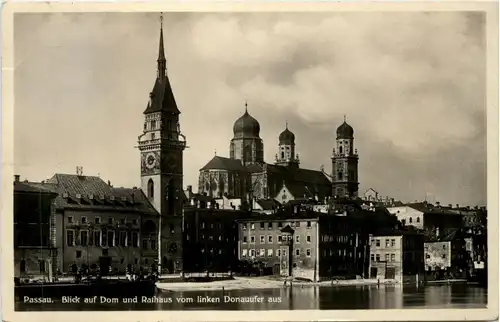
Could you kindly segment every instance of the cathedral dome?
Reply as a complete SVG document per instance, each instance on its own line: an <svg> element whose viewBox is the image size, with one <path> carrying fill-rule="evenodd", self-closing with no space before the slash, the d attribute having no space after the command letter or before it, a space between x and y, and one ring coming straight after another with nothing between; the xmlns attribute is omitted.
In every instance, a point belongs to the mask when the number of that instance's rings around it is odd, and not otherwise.
<svg viewBox="0 0 500 322"><path fill-rule="evenodd" d="M260 125L258 121L249 114L246 109L244 115L239 118L234 124L233 128L233 132L235 137L259 137L260 133Z"/></svg>
<svg viewBox="0 0 500 322"><path fill-rule="evenodd" d="M279 144L282 145L291 145L295 144L295 137L294 133L289 130L287 126L286 128L279 136Z"/></svg>
<svg viewBox="0 0 500 322"><path fill-rule="evenodd" d="M348 125L344 119L344 122L338 127L336 132L337 136L337 139L348 139L353 138L354 131L352 127L349 124Z"/></svg>

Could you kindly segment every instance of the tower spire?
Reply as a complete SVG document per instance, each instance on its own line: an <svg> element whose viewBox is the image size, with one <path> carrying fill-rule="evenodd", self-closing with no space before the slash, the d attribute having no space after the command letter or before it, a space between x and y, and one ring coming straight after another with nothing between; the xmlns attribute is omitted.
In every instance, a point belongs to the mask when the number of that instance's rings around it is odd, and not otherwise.
<svg viewBox="0 0 500 322"><path fill-rule="evenodd" d="M161 13L160 18L160 32L159 49L157 62L158 66L158 78L162 80L165 78L166 72L166 61L164 48L163 33L163 13Z"/></svg>
<svg viewBox="0 0 500 322"><path fill-rule="evenodd" d="M248 105L246 100L245 103L245 113L248 113Z"/></svg>
<svg viewBox="0 0 500 322"><path fill-rule="evenodd" d="M346 115L344 113L344 124L346 121Z"/></svg>
<svg viewBox="0 0 500 322"><path fill-rule="evenodd" d="M288 121L286 119L286 129L288 129Z"/></svg>

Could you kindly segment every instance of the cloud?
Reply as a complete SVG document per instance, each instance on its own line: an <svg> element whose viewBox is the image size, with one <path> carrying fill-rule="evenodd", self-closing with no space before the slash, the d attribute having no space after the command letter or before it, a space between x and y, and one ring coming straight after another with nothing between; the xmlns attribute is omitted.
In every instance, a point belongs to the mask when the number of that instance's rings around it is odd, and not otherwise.
<svg viewBox="0 0 500 322"><path fill-rule="evenodd" d="M444 203L486 203L485 64L484 15L478 12L392 13L353 13L226 13L214 14L175 13L165 15L165 40L169 73L181 114L181 125L191 147L185 154L185 183L196 186L198 171L214 154L228 155L233 123L243 112L244 101L248 100L250 113L260 121L267 160L272 161L276 150L277 138L287 118L297 137L297 147L304 167L318 168L323 163L328 170L335 131L345 114L349 123L355 128L356 144L360 152L360 180L362 189L373 187L384 194L407 200L420 199L428 192ZM153 14L79 14L33 15L16 16L16 159L22 171L33 178L46 177L57 171L73 172L76 164L122 185L139 185L139 152L133 147L142 127L142 113L155 77L158 36L158 17Z"/></svg>

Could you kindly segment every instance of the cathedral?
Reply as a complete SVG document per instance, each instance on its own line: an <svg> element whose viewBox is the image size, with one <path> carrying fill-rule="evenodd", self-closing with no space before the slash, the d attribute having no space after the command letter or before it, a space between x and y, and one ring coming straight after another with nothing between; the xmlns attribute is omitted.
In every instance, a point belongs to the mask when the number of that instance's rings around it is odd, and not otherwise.
<svg viewBox="0 0 500 322"><path fill-rule="evenodd" d="M331 196L346 197L358 197L358 157L357 152L354 148L354 129L344 121L337 129L336 146L333 150L332 161L332 174L328 175L323 170L314 170L301 168L298 154L296 153L295 136L288 128L288 123L279 136L275 162L271 164L264 161L263 148L264 144L260 136L260 123L248 113L247 105L245 103L245 112L233 125L233 136L231 140L229 158L215 155L200 171L198 192L218 199L224 196L231 198L239 198L246 200L274 199L284 204L291 199L312 199L325 203Z"/></svg>

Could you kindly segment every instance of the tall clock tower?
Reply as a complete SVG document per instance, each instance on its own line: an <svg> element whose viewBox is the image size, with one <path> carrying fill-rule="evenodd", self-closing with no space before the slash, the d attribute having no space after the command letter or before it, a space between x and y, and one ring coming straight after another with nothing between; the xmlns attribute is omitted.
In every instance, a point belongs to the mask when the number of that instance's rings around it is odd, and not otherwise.
<svg viewBox="0 0 500 322"><path fill-rule="evenodd" d="M333 196L340 197L354 198L358 196L358 156L357 151L354 147L354 130L346 121L344 116L344 121L337 129L336 144L336 148L333 149L332 162L332 174Z"/></svg>
<svg viewBox="0 0 500 322"><path fill-rule="evenodd" d="M181 267L180 248L182 240L181 221L183 202L183 152L186 147L186 140L180 129L179 118L180 112L177 106L166 70L166 60L164 50L162 20L160 31L159 50L157 62L157 76L144 113L143 133L139 137L138 145L141 155L141 187L151 203L160 214L158 241L159 266L164 270L175 271Z"/></svg>

